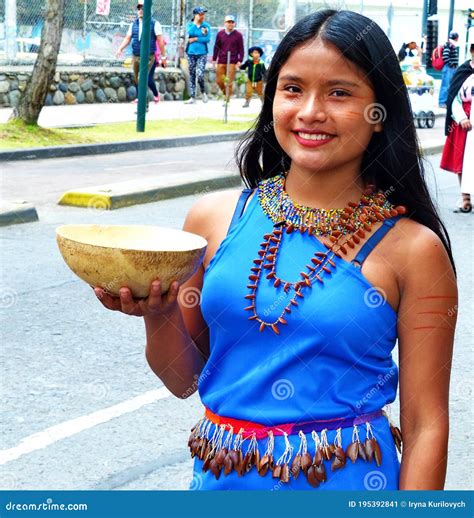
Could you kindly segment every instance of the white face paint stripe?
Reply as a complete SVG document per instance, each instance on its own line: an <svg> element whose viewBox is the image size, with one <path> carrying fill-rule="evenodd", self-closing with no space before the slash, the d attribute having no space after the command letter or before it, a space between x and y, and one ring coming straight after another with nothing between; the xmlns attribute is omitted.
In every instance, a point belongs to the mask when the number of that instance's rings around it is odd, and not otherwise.
<svg viewBox="0 0 474 518"><path fill-rule="evenodd" d="M81 432L112 420L113 419L137 410L144 406L168 397L172 394L165 386L161 388L147 392L139 396L98 411L58 424L24 438L20 442L17 446L0 451L0 465L3 465L35 451L45 448L61 440L75 435Z"/></svg>

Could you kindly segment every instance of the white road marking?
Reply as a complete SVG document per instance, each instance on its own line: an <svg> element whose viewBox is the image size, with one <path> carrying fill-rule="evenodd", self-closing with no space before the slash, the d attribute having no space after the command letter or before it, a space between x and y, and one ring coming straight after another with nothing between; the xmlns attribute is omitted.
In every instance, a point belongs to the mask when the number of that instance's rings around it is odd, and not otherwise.
<svg viewBox="0 0 474 518"><path fill-rule="evenodd" d="M123 169L140 168L153 166L168 165L183 164L192 163L194 162L190 160L186 160L184 161L170 161L164 162L146 163L129 165L104 168L104 171Z"/></svg>
<svg viewBox="0 0 474 518"><path fill-rule="evenodd" d="M105 423L113 419L137 410L144 406L152 403L156 401L170 396L171 394L167 388L163 386L161 388L147 392L136 397L112 406L50 427L42 431L23 438L17 446L0 451L0 465L3 465L35 451L46 447L62 439L70 437L100 424Z"/></svg>

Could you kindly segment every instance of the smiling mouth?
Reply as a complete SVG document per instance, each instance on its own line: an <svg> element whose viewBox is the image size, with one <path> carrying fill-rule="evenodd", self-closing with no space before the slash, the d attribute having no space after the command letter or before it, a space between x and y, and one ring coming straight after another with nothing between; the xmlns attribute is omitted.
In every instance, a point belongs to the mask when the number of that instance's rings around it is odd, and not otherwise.
<svg viewBox="0 0 474 518"><path fill-rule="evenodd" d="M315 141L326 140L333 138L333 135L326 134L322 133L314 133L298 132L294 132L301 138L307 140Z"/></svg>

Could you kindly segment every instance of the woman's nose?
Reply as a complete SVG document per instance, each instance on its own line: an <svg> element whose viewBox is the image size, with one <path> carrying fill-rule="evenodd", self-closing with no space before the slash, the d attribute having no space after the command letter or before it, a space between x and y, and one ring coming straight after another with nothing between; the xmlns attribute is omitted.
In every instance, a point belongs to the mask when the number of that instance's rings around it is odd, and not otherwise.
<svg viewBox="0 0 474 518"><path fill-rule="evenodd" d="M323 102L314 95L304 97L300 104L297 116L301 121L310 122L315 121L320 122L325 121L327 117L325 108Z"/></svg>

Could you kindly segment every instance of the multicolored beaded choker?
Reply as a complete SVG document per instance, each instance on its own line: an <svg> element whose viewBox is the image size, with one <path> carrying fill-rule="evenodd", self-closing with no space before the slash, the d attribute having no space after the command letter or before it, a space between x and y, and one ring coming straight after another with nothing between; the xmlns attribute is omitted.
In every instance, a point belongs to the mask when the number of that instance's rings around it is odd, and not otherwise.
<svg viewBox="0 0 474 518"><path fill-rule="evenodd" d="M361 196L359 203L349 202L347 207L340 209L322 209L307 207L294 203L284 190L285 176L280 174L272 178L261 181L258 187L257 196L264 212L274 223L273 231L264 235L257 258L253 262L247 287L251 292L244 297L250 305L243 309L252 313L248 320L255 320L260 323L259 331L269 328L276 334L280 334L279 325L287 325L287 317L298 304L298 298L303 298L306 290L312 288L314 283L324 283L323 277L330 278L337 266L333 260L335 256L340 258L348 253L348 247L353 249L365 238L366 232L370 234L374 223L406 213L407 209L403 206L394 207L386 198L382 191L375 192L375 186L369 184ZM276 270L277 259L284 233L289 234L297 229L303 234L308 233L309 237L324 236L328 239L320 241L327 249L326 253L317 251L306 266L306 271L300 272L298 281L287 281L278 276ZM272 321L265 321L258 315L256 303L257 292L262 274L271 282L276 289L282 289L287 293L293 290L294 294L282 311L279 317Z"/></svg>
<svg viewBox="0 0 474 518"><path fill-rule="evenodd" d="M285 191L285 176L281 174L261 182L258 189L258 197L263 210L272 220L276 224L283 222L294 229L320 236L330 235L335 231L345 234L351 231L357 230L363 226L366 218L360 218L364 214L368 214L368 209L375 210L374 217L378 211L381 215L376 219L381 221L386 218L395 216L393 205L388 201L382 191L373 194L373 185L368 186L359 203L349 202L348 208L338 209L323 209L307 207L293 202Z"/></svg>

